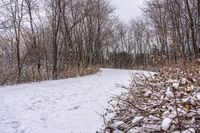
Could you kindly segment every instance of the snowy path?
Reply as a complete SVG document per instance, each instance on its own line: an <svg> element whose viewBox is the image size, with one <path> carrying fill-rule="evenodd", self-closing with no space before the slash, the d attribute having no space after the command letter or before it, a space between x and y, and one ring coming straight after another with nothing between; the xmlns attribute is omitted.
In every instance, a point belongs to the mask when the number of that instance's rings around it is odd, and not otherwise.
<svg viewBox="0 0 200 133"><path fill-rule="evenodd" d="M102 119L97 113L102 113L103 109L102 106L106 106L107 102L112 95L116 95L121 93L123 90L115 85L118 84L128 85L130 76L130 73L134 73L139 71L118 70L112 69L102 69L102 72L97 74L78 78L74 78L62 80L54 81L46 81L39 83L34 83L14 86L0 87L0 133L93 133L100 128L102 124Z"/></svg>

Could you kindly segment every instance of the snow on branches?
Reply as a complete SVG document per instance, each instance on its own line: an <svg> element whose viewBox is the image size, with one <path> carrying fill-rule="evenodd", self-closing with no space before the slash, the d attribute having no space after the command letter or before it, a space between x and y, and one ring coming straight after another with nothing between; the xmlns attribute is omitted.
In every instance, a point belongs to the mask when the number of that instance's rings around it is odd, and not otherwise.
<svg viewBox="0 0 200 133"><path fill-rule="evenodd" d="M121 96L113 98L109 103L111 105L107 108L107 112L104 117L105 118L106 132L123 132L127 133L142 132L162 132L185 133L191 133L200 132L200 65L193 65L192 67L176 68L172 67L168 68L163 68L156 74L150 77L140 76L133 76L131 84L128 88L128 93L123 93Z"/></svg>

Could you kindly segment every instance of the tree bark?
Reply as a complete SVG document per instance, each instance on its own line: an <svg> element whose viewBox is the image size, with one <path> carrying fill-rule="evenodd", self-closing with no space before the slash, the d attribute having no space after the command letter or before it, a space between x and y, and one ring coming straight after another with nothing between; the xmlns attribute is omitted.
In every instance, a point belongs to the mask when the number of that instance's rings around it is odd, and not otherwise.
<svg viewBox="0 0 200 133"><path fill-rule="evenodd" d="M198 4L197 2L198 6L198 32L197 30L198 34L198 48L199 52L198 57L200 57L200 0L198 0Z"/></svg>
<svg viewBox="0 0 200 133"><path fill-rule="evenodd" d="M199 50L197 44L197 40L195 38L195 29L194 25L195 27L194 23L193 18L189 4L189 1L187 0L185 0L186 7L187 9L190 22L190 27L192 40L192 44L194 52L196 58L198 58L199 52Z"/></svg>

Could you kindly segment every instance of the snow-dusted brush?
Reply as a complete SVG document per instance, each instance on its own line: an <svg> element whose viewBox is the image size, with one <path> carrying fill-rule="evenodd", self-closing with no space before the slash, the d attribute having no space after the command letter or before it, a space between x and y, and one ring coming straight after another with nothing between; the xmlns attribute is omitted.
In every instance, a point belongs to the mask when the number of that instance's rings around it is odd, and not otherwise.
<svg viewBox="0 0 200 133"><path fill-rule="evenodd" d="M142 78L134 77L130 86L128 93L123 93L121 96L113 98L109 103L110 105L107 110L107 112L104 116L105 124L105 132L116 133L136 133L151 132L188 133L200 133L200 65L196 64L191 67L186 67L186 66L177 68L177 67L162 68L158 73L150 77Z"/></svg>

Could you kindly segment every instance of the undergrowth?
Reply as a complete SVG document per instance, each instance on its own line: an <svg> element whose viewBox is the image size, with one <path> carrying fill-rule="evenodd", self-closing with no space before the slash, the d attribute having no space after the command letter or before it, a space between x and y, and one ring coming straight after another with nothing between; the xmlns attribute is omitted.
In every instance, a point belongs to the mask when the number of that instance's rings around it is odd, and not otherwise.
<svg viewBox="0 0 200 133"><path fill-rule="evenodd" d="M132 79L130 86L126 88L128 93L124 93L120 96L113 97L109 102L109 106L106 110L106 112L103 116L105 125L103 132L110 133L144 133L142 132L151 133L156 133L154 132L163 133L163 132L170 133L200 133L200 64L191 64L187 65L183 65L178 67L164 67L160 69L157 73L152 76L148 77L143 75L137 76L133 74Z"/></svg>

